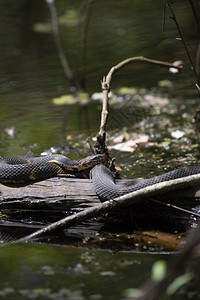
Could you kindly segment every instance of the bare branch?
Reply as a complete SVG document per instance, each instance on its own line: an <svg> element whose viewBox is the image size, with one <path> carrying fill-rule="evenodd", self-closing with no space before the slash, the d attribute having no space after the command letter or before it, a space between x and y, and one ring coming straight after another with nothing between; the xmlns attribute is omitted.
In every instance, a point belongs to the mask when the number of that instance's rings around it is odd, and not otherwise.
<svg viewBox="0 0 200 300"><path fill-rule="evenodd" d="M109 89L109 85L105 77L104 77L101 83L102 87L103 99L102 108L101 119L99 135L102 137L105 131L105 126L107 121L108 113L108 104L109 96L108 98Z"/></svg>
<svg viewBox="0 0 200 300"><path fill-rule="evenodd" d="M182 70L182 68L183 68L181 64L173 63L169 63L161 61L151 59L140 56L141 57L132 57L125 60L112 67L106 77L104 77L102 82L103 102L102 112L101 117L101 121L99 133L99 136L103 136L105 135L106 125L108 113L108 102L109 98L108 95L112 78L114 72L117 71L128 64L136 62L143 62L157 65L162 66L168 68L174 68L178 70Z"/></svg>
<svg viewBox="0 0 200 300"><path fill-rule="evenodd" d="M111 69L106 77L106 82L109 86L114 72L128 64L135 62L144 62L161 66L168 68L174 67L179 70L182 70L182 65L177 65L179 66L174 65L174 63L170 63L156 60L151 59L140 56L141 57L132 57L127 59L123 61L111 68Z"/></svg>
<svg viewBox="0 0 200 300"><path fill-rule="evenodd" d="M165 0L167 1L167 4L171 14L171 17L170 17L174 22L177 28L180 38L180 39L182 42L188 58L191 66L191 70L192 70L197 81L197 84L200 85L200 81L199 76L198 76L193 63L187 46L181 30L179 25L175 14L172 8L171 4L169 0Z"/></svg>

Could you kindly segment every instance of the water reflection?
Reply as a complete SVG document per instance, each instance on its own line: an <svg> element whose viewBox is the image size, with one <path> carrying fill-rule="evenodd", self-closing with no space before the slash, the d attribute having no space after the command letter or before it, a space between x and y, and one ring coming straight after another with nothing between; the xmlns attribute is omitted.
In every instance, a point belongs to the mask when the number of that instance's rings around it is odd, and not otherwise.
<svg viewBox="0 0 200 300"><path fill-rule="evenodd" d="M0 127L5 128L15 126L18 133L14 140L19 142L19 148L23 146L38 143L43 148L59 143L58 132L62 122L63 108L57 108L51 104L52 97L68 93L69 83L64 74L60 64L51 32L35 31L34 26L39 23L44 24L50 22L49 8L45 2L25 1L18 1L7 6L5 1L1 1L1 10L2 14L0 30L0 37L2 41L0 68L1 94L1 112ZM141 3L137 1L107 1L105 6L100 1L96 1L93 6L88 29L87 44L87 66L86 70L87 88L89 92L100 91L100 79L106 74L111 66L127 57L142 55L149 57L171 61L183 59L186 61L182 45L174 40L177 34L174 24L167 17L165 33L161 32L163 3L159 2L153 5L147 1ZM181 75L175 77L160 68L140 64L132 65L116 74L111 87L129 85L138 85L148 87L156 85L158 80L165 78L174 81L179 92L187 86L192 86L193 80L187 65ZM60 31L61 41L76 80L77 87L81 86L83 67L82 63L83 47L84 22L73 25L62 21L60 25ZM189 40L195 36L193 15L188 13L189 5L186 0L176 6L177 16L184 25L184 29ZM69 17L69 12L75 12L81 8L82 1L77 1L75 6L73 1L64 1L60 0L55 2L59 18L65 13ZM80 124L79 131L91 128L96 130L98 125L96 116L100 113L93 107L87 111L82 109L82 114L89 123L84 125ZM77 132L77 119L80 120L79 109L73 107L67 122L67 132ZM8 147L4 145L7 151L15 153L21 149L9 150L15 144L8 140ZM87 11L79 11L79 16L83 16Z"/></svg>
<svg viewBox="0 0 200 300"><path fill-rule="evenodd" d="M83 151L82 142L89 135L94 136L98 130L101 107L99 103L91 103L86 106L74 105L65 107L52 104L53 98L69 93L70 86L61 66L51 32L44 32L44 25L49 25L50 15L47 4L43 1L17 0L19 1L1 0L0 5L1 16L0 21L0 87L0 152L1 156L22 155L29 150L39 153L55 145L70 146L70 139L78 135L79 143L75 155L83 157ZM195 98L194 81L182 44L174 39L177 37L177 30L167 14L165 32L162 32L163 1L123 1L119 0L95 1L88 27L86 62L86 66L83 65L83 35L85 26L84 21L69 27L69 19L63 22L63 16L78 12L82 18L87 11L80 11L83 1L79 0L74 1L56 0L57 15L62 18L60 29L60 37L78 88L83 87L83 78L89 94L100 91L100 81L112 66L128 57L141 55L151 58L172 62L176 60L184 60L184 70L180 75L174 76L161 68L138 64L128 66L113 77L112 89L121 86L138 86L148 88L157 87L157 82L164 79L172 81L174 85L173 96L184 94L184 98ZM9 245L0 249L1 271L3 275L0 285L0 293L1 297L30 298L40 297L49 299L67 297L82 299L119 299L124 289L137 286L149 276L151 263L162 256L130 254L121 253L97 252L72 248L64 248L36 245ZM136 153L123 156L118 154L118 161L126 166L129 161L137 161L138 170L127 170L127 174L140 176L149 173L147 162L153 157L150 163L151 169L156 170L154 160L158 158L167 163L169 159L165 152L159 153L152 149L143 151L143 155ZM188 1L176 1L174 7L193 56L196 52L197 35L194 18ZM175 161L180 151L175 144L173 156ZM35 29L42 24L43 32ZM148 124L151 133L151 119ZM164 129L158 126L158 133ZM182 155L187 151L183 148Z"/></svg>
<svg viewBox="0 0 200 300"><path fill-rule="evenodd" d="M107 252L101 252L82 249L68 248L62 248L38 245L13 246L8 246L0 249L1 270L4 275L3 279L0 284L0 292L2 297L13 297L23 299L29 299L41 297L44 299L62 299L66 298L75 299L120 299L123 295L123 290L137 285L144 280L145 280L150 272L149 266L154 262L155 258L163 258L167 259L167 257L162 255L157 256L149 255L145 255L121 253L114 254ZM133 274L139 274L139 276L133 276ZM121 279L126 277L126 281Z"/></svg>

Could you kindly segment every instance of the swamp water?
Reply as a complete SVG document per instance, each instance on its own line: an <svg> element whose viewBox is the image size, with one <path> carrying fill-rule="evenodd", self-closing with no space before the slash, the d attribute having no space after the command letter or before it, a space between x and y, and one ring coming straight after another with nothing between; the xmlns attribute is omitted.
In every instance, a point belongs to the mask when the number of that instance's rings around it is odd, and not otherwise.
<svg viewBox="0 0 200 300"><path fill-rule="evenodd" d="M182 44L174 39L178 36L174 23L169 19L167 14L165 32L162 31L163 0L153 4L148 1L125 1L108 0L103 6L102 1L96 1L92 8L87 38L86 73L83 67L83 39L87 9L82 1L67 1L57 0L56 6L60 24L60 32L62 44L75 77L76 84L80 89L83 78L89 95L100 91L100 81L113 65L131 56L141 56L172 62L178 60L184 60L184 70L178 75L172 75L160 67L143 64L130 65L114 75L112 85L113 93L108 126L109 133L108 140L111 147L114 137L124 136L127 140L132 137L132 132L149 136L149 140L140 144L140 148L132 153L110 150L121 170L122 177L148 177L171 170L178 163L197 164L199 154L198 136L191 121L192 115L198 106L198 100L194 84L195 80L191 71ZM87 104L78 102L73 105L55 105L53 99L69 93L69 85L59 61L51 31L49 31L50 19L48 6L45 1L1 0L0 37L1 42L0 55L0 155L5 156L23 155L30 150L37 154L60 146L70 158L82 158L88 154L87 137L96 135L99 125L101 109L101 103L95 100ZM159 259L169 260L170 256L163 254L105 251L67 246L56 246L37 244L3 245L0 249L1 279L0 288L0 299L121 299L126 289L139 286L151 273L152 264ZM197 35L195 21L187 1L176 2L174 8L190 47L191 55L196 55ZM190 293L191 299L197 299L198 287ZM143 95L149 95L153 101L149 107L148 100ZM118 89L125 86L135 87L124 91ZM196 226L196 220L192 219L191 226ZM183 299L178 294L175 299Z"/></svg>

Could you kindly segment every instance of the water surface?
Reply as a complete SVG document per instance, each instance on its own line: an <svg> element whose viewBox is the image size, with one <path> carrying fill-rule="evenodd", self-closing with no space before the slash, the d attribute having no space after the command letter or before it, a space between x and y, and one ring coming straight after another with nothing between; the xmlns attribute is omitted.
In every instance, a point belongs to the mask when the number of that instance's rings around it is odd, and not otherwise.
<svg viewBox="0 0 200 300"><path fill-rule="evenodd" d="M95 136L99 125L101 105L98 101L85 106L77 104L66 106L55 106L51 99L70 93L70 85L60 64L51 32L36 31L37 24L50 24L49 10L45 1L17 0L19 1L1 0L0 7L0 45L0 156L24 155L29 149L38 154L51 147L67 146L69 156L79 158L88 154L88 149L84 147L87 136ZM170 80L173 84L170 97L169 90L163 91L172 103L174 97L180 101L174 110L173 118L176 122L167 126L182 126L182 122L177 125L177 118L188 112L187 107L196 107L198 103L196 91L194 87L195 80L189 63L181 42L175 39L178 37L177 29L167 13L165 31L162 33L163 9L163 1L130 1L109 0L94 2L88 29L87 41L86 66L83 65L83 48L84 20L73 26L60 24L60 36L63 47L75 78L77 89L83 89L82 83L84 79L86 90L90 95L101 90L100 81L112 66L124 59L134 56L142 56L172 62L181 59L184 63L184 70L178 75L169 74L167 70L156 66L141 64L130 65L114 75L111 88L115 89L124 86L145 88L152 92L158 92L158 80ZM125 289L138 286L149 276L153 262L161 258L168 260L168 256L136 253L116 253L74 248L37 245L10 245L0 248L1 274L0 299L120 299ZM136 153L121 154L113 152L122 168L122 174L129 177L133 175L144 176L162 172L164 168L172 159L177 160L179 153L187 158L190 150L181 149L175 141L172 150L168 155L164 150L144 149L143 155ZM174 7L182 30L187 41L192 58L195 58L198 41L195 21L188 1L176 1ZM79 10L82 18L87 14L82 1L72 1L56 0L56 7L59 16ZM119 129L126 127L132 132L132 122L126 122L118 111ZM158 130L154 135L159 137L163 127L158 126ZM148 109L140 115L139 120L148 115ZM126 164L136 163L137 171ZM157 168L157 158L162 169ZM166 116L172 114L166 108ZM116 116L114 108L111 113ZM169 138L169 131L165 135ZM188 121L191 115L187 115ZM111 126L115 131L115 126Z"/></svg>

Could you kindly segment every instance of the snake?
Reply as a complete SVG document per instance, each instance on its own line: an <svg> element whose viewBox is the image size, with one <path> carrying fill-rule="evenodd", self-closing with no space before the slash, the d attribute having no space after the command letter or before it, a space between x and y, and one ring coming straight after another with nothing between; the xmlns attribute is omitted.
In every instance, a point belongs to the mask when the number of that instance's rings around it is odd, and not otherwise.
<svg viewBox="0 0 200 300"><path fill-rule="evenodd" d="M0 157L0 182L6 184L20 184L33 182L43 180L54 177L71 175L75 175L77 177L84 177L83 173L90 170L95 164L105 162L106 158L105 154L100 154L89 156L80 160L73 160L63 155L59 154L55 154L43 156L35 156L32 152L28 152L26 156L18 157L8 157L4 158Z"/></svg>
<svg viewBox="0 0 200 300"><path fill-rule="evenodd" d="M141 189L150 186L154 185L154 184L171 180L188 176L200 173L200 166L187 166L181 167L163 174L148 179L134 180L129 182L129 184L122 185L120 184L116 184L112 173L104 164L98 164L92 168L91 173L93 185L93 188L95 192L99 197L102 201L114 199L115 198Z"/></svg>
<svg viewBox="0 0 200 300"><path fill-rule="evenodd" d="M32 152L28 152L26 156L18 157L8 157L4 158L0 157L0 182L6 184L20 184L29 183L55 177L73 175L77 177L85 177L84 173L86 170L87 176L91 172L92 183L94 191L102 201L109 200L146 187L153 185L157 183L188 176L200 173L200 166L185 166L169 172L148 179L132 180L127 184L116 184L112 172L104 165L107 160L107 156L104 154L100 154L89 156L80 160L73 160L61 154L54 154L43 156L35 156Z"/></svg>

